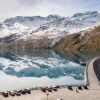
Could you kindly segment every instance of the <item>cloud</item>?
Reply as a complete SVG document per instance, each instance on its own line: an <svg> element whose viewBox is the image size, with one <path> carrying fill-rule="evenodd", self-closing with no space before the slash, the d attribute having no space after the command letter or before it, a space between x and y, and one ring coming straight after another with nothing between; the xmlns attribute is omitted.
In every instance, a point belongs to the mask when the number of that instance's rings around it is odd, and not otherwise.
<svg viewBox="0 0 100 100"><path fill-rule="evenodd" d="M32 16L37 15L46 16L50 14L58 14L64 16L70 16L75 13L88 11L91 10L96 10L98 11L100 7L100 0L94 0L96 1L92 0L0 0L0 20L2 20L9 17L20 16Z"/></svg>
<svg viewBox="0 0 100 100"><path fill-rule="evenodd" d="M45 0L20 0L17 2L23 3L27 5L35 5L40 3L44 1Z"/></svg>

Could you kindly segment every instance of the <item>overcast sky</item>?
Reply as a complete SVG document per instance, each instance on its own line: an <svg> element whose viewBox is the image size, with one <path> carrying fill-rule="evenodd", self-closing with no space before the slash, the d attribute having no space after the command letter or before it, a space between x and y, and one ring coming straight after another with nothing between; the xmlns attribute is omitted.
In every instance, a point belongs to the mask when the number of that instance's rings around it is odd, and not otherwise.
<svg viewBox="0 0 100 100"><path fill-rule="evenodd" d="M36 15L45 16L52 14L56 14L64 16L70 16L75 13L89 11L100 11L100 0L0 0L0 21L4 20L6 18L17 16L32 16Z"/></svg>

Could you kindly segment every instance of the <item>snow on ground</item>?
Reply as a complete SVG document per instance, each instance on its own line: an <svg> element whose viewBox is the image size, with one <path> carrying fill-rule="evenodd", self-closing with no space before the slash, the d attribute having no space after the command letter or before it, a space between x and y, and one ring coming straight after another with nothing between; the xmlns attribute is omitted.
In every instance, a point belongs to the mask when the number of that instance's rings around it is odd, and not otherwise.
<svg viewBox="0 0 100 100"><path fill-rule="evenodd" d="M4 72L0 71L0 86L3 86L1 87L0 87L0 91L1 91L16 90L28 88L37 87L46 86L59 85L63 85L70 84L71 82L72 85L77 84L84 84L84 79L83 81L77 80L76 80L70 76L66 76L56 79L51 79L45 76L45 77L38 78L34 77L25 77L19 78L15 76L6 75Z"/></svg>

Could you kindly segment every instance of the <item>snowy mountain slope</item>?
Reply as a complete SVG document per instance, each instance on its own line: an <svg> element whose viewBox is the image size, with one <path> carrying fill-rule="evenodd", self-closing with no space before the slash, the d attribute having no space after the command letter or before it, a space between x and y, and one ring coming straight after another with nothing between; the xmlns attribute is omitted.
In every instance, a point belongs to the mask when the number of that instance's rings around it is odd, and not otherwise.
<svg viewBox="0 0 100 100"><path fill-rule="evenodd" d="M50 15L46 17L37 16L29 17L18 16L14 18L6 19L3 23L9 27L13 27L13 25L17 22L25 26L30 27L39 27L43 24L54 21L55 20L59 20L60 18L64 18L63 17L55 15Z"/></svg>
<svg viewBox="0 0 100 100"><path fill-rule="evenodd" d="M82 31L100 24L100 13L96 11L93 12L89 11L91 12L79 13L75 14L71 17L64 17L56 15L50 15L46 17L36 16L28 17L22 16L18 16L14 18L7 19L3 22L0 23L0 42L3 43L7 43L6 39L12 40L12 35L14 39L13 38L14 42L17 38L18 42L20 40L26 41L24 40L29 41L29 39L30 37L32 42L32 39L38 39L36 40L47 38L48 41L48 39L52 42L47 44L49 45L46 47L50 46L50 47L55 45L58 41L67 35L77 32Z"/></svg>
<svg viewBox="0 0 100 100"><path fill-rule="evenodd" d="M30 17L26 17L18 16L14 18L7 19L2 23L8 27L13 27L16 22L23 25L27 27L39 27L43 25L45 25L49 27L62 28L66 28L71 27L69 28L78 27L86 27L86 25L89 26L93 25L97 23L98 23L98 20L100 23L100 13L99 13L95 11L93 12L79 13L75 14L71 17L64 17L56 15L50 15L46 17L36 16Z"/></svg>

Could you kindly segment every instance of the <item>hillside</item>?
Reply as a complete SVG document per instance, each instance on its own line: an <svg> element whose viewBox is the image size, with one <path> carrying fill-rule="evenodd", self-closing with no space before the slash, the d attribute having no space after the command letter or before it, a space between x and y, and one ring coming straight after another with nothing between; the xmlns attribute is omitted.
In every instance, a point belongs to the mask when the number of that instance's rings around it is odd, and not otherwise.
<svg viewBox="0 0 100 100"><path fill-rule="evenodd" d="M68 50L66 51L71 50L86 51L92 51L92 52L96 51L96 52L100 51L100 26L96 26L98 27L94 27L93 29L89 29L85 31L83 31L73 34L67 36L58 43L55 45L55 49L60 50L58 51Z"/></svg>

